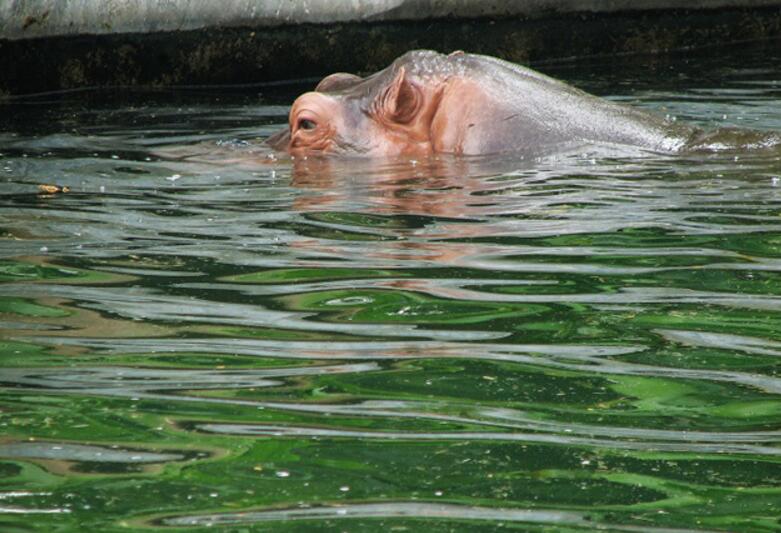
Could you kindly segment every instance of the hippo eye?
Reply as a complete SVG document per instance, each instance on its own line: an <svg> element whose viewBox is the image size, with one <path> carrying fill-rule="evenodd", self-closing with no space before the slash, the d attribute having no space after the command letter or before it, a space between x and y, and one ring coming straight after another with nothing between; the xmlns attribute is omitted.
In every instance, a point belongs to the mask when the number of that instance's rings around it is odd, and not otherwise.
<svg viewBox="0 0 781 533"><path fill-rule="evenodd" d="M304 130L312 130L316 129L317 125L314 121L307 119L300 119L298 122L298 128Z"/></svg>

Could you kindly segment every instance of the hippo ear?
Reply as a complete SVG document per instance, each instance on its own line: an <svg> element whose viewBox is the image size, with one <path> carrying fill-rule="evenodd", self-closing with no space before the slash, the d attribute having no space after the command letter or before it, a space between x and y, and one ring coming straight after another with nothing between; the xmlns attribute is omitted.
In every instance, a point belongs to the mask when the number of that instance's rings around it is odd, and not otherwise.
<svg viewBox="0 0 781 533"><path fill-rule="evenodd" d="M332 74L322 79L316 87L315 92L326 92L343 90L352 86L361 81L363 79L353 74L339 72Z"/></svg>
<svg viewBox="0 0 781 533"><path fill-rule="evenodd" d="M420 89L407 79L405 68L400 66L384 98L384 108L393 121L402 124L406 124L412 121L419 111L421 100Z"/></svg>

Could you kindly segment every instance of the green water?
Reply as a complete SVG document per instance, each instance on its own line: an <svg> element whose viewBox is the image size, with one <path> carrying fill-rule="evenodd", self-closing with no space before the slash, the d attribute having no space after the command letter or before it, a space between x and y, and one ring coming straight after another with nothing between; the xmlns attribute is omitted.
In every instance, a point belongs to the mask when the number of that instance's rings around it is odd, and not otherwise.
<svg viewBox="0 0 781 533"><path fill-rule="evenodd" d="M277 130L300 86L124 92L83 92L15 100L0 106L0 531L142 531L780 531L781 508L781 162L777 153L661 157L589 152L525 161L508 159L411 161L383 164L274 160L255 141ZM542 66L544 71L603 96L703 125L781 130L781 55L774 46L674 57ZM42 193L40 183L69 187L66 193Z"/></svg>

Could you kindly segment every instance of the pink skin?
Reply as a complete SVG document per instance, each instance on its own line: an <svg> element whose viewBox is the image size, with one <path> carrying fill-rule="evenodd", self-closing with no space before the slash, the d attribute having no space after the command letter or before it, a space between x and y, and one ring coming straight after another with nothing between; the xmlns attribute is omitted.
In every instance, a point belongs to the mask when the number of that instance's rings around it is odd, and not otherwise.
<svg viewBox="0 0 781 533"><path fill-rule="evenodd" d="M387 99L370 107L368 111L357 118L360 123L360 137L350 138L351 128L342 105L338 101L339 97L322 92L309 92L299 97L294 103L289 116L290 139L287 149L294 156L341 153L349 151L372 156L420 155L432 153L428 136L419 131L419 125L411 121L409 117L402 116L400 121L396 117L405 112L404 106L409 101L398 97L394 102ZM416 95L422 95L424 90L415 86ZM404 73L403 67L400 72L403 81Z"/></svg>
<svg viewBox="0 0 781 533"><path fill-rule="evenodd" d="M534 156L586 146L628 147L646 152L663 153L708 149L715 139L726 138L728 146L779 145L781 135L752 132L737 134L718 130L712 134L684 124L671 122L648 113L599 98L527 68L490 57L456 52L447 56L430 51L412 51L402 56L387 68L366 78L340 73L324 78L313 92L305 93L295 101L290 112L288 129L266 140L272 147L298 157L329 155L346 156L423 158L435 154L476 155L507 153Z"/></svg>
<svg viewBox="0 0 781 533"><path fill-rule="evenodd" d="M408 75L404 66L399 66L387 84L383 84L380 91L370 91L376 84L370 84L368 95L363 97L358 105L349 106L346 102L350 89L365 81L349 74L335 74L324 79L313 92L305 93L294 102L289 117L289 137L284 137L275 147L283 149L297 157L333 154L391 157L396 156L425 157L435 153L464 153L469 147L469 137L463 125L474 111L469 102L482 100L478 86L466 79L455 77L429 78L423 82Z"/></svg>

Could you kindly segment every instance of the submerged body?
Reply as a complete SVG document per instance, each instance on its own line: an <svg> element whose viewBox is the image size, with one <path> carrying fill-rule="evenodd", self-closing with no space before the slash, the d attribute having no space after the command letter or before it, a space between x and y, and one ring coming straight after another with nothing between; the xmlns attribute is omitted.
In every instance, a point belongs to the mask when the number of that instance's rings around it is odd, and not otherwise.
<svg viewBox="0 0 781 533"><path fill-rule="evenodd" d="M447 56L431 51L412 51L400 57L387 68L366 78L340 73L325 78L314 91L300 96L294 103L290 113L288 130L269 139L268 143L295 156L326 154L423 157L434 154L478 155L508 153L531 155L553 152L584 144L604 144L628 146L659 153L672 153L688 150L729 148L731 143L762 146L781 143L781 138L773 134L727 131L707 133L695 127L666 120L648 113L601 99L530 69L491 57L457 52Z"/></svg>

